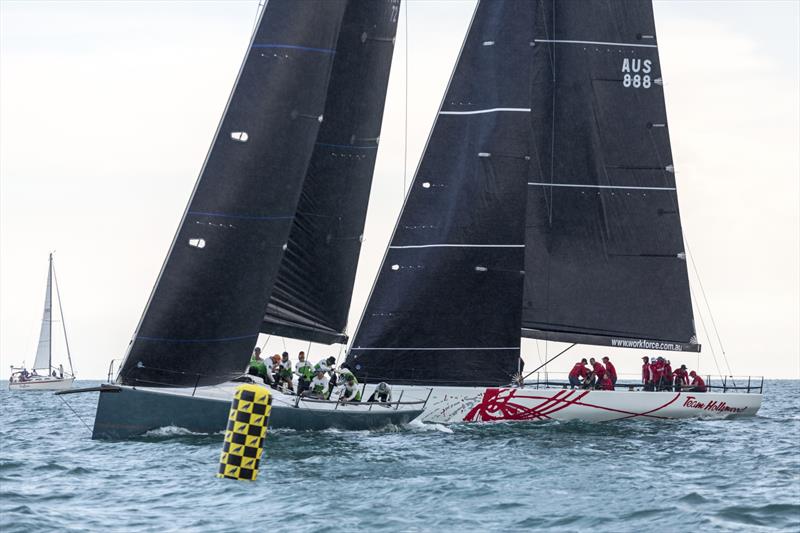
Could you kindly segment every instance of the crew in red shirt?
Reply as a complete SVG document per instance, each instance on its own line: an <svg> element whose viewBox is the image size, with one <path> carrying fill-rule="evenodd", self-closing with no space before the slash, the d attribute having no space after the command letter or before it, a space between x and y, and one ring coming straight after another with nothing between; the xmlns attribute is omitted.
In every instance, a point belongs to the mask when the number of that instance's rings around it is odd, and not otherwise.
<svg viewBox="0 0 800 533"><path fill-rule="evenodd" d="M654 382L656 389L660 391L665 389L665 368L666 364L663 357L658 357L655 363L654 370Z"/></svg>
<svg viewBox="0 0 800 533"><path fill-rule="evenodd" d="M689 385L688 373L686 365L681 365L681 367L675 370L673 374L674 376L674 386L676 392L680 392L682 388L684 388Z"/></svg>
<svg viewBox="0 0 800 533"><path fill-rule="evenodd" d="M690 371L689 375L692 379L691 385L688 391L695 392L707 392L707 388L703 379L698 375L697 375L695 371Z"/></svg>
<svg viewBox="0 0 800 533"><path fill-rule="evenodd" d="M614 366L610 361L609 357L606 356L602 359L605 366L606 373L609 377L613 385L615 385L617 381L617 375L616 370Z"/></svg>
<svg viewBox="0 0 800 533"><path fill-rule="evenodd" d="M653 379L652 366L648 357L642 357L643 362L642 369L642 382L644 385L644 391L653 391Z"/></svg>
<svg viewBox="0 0 800 533"><path fill-rule="evenodd" d="M606 370L603 364L591 357L589 363L590 361L595 378L594 385L595 383L595 388L600 388L604 377L606 373Z"/></svg>
<svg viewBox="0 0 800 533"><path fill-rule="evenodd" d="M569 374L569 380L571 388L580 387L582 383L581 379L585 381L588 374L588 371L585 365L587 364L587 361L584 357L580 362L576 362Z"/></svg>
<svg viewBox="0 0 800 533"><path fill-rule="evenodd" d="M672 391L673 373L670 360L666 360L664 370L664 378L665 390Z"/></svg>
<svg viewBox="0 0 800 533"><path fill-rule="evenodd" d="M609 390L614 391L614 384L609 373L607 371L603 377L600 383L600 388L603 390Z"/></svg>

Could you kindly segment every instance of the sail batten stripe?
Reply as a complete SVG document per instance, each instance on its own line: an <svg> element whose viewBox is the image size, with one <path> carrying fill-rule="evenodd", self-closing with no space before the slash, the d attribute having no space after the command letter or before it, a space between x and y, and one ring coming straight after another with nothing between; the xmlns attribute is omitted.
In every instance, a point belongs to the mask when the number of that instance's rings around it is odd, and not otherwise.
<svg viewBox="0 0 800 533"><path fill-rule="evenodd" d="M309 47L297 45L281 44L262 43L260 44L253 44L252 48L269 49L288 49L306 51L323 53L330 54L334 54L337 52L332 49Z"/></svg>
<svg viewBox="0 0 800 533"><path fill-rule="evenodd" d="M179 339L143 336L137 336L136 339L141 340L159 342L188 343L201 343L222 342L226 342L249 339L257 338L258 334L250 335L231 337L204 339Z"/></svg>
<svg viewBox="0 0 800 533"><path fill-rule="evenodd" d="M656 187L634 186L599 185L589 184L571 184L559 183L537 182L528 182L528 186L545 186L556 187L579 188L615 189L644 190L676 191L676 187Z"/></svg>
<svg viewBox="0 0 800 533"><path fill-rule="evenodd" d="M653 48L657 48L657 45L653 44L627 43L611 42L595 41L573 40L549 39L534 39L534 43L544 43L567 44L581 44L598 45L619 46L632 47Z"/></svg>
<svg viewBox="0 0 800 533"><path fill-rule="evenodd" d="M376 150L379 146L366 146L348 145L325 143L321 143L319 142L315 144L318 146L332 148L352 149L369 150Z"/></svg>
<svg viewBox="0 0 800 533"><path fill-rule="evenodd" d="M408 249L431 248L510 248L524 248L525 244L426 244L424 245L397 245L388 247L391 249Z"/></svg>
<svg viewBox="0 0 800 533"><path fill-rule="evenodd" d="M465 111L440 111L439 114L442 115L464 115L485 114L499 112L531 112L531 108L519 108L501 107L496 108L491 108L475 110Z"/></svg>
<svg viewBox="0 0 800 533"><path fill-rule="evenodd" d="M354 347L353 350L371 350L390 351L405 350L428 351L447 351L470 350L520 350L519 346L514 347L395 347Z"/></svg>
<svg viewBox="0 0 800 533"><path fill-rule="evenodd" d="M250 215L244 215L215 212L211 212L189 211L188 214L198 216L207 216L224 218L228 218L252 220L274 220L293 219L293 216L285 215L260 216Z"/></svg>

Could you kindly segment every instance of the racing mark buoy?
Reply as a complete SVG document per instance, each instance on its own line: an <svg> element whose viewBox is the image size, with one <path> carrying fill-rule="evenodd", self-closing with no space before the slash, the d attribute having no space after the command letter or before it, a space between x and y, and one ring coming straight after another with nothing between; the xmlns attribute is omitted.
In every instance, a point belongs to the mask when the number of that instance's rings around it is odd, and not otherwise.
<svg viewBox="0 0 800 533"><path fill-rule="evenodd" d="M252 384L242 384L237 388L231 406L217 477L242 480L255 480L258 473L259 463L263 453L263 449L271 408L272 398L268 389Z"/></svg>

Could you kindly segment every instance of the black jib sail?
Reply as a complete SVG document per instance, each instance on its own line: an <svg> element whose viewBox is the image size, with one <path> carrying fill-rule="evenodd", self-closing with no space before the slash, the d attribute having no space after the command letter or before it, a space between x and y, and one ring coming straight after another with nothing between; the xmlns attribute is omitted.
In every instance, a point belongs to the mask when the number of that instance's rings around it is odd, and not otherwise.
<svg viewBox="0 0 800 533"><path fill-rule="evenodd" d="M652 6L650 0L540 0L533 43L535 71L533 87L534 161L528 187L525 263L526 276L522 319L522 336L542 339L633 348L700 351L695 334Z"/></svg>
<svg viewBox="0 0 800 533"><path fill-rule="evenodd" d="M440 111L347 358L349 366L362 380L445 385L506 384L519 369L521 300L523 284L525 193L530 172L531 137L530 106L532 37L534 4L526 0L491 0L478 5Z"/></svg>
<svg viewBox="0 0 800 533"><path fill-rule="evenodd" d="M345 332L376 157L399 12L400 0L351 0L346 10L337 43L323 122L305 180L285 253L262 327L261 332L324 343L347 342Z"/></svg>
<svg viewBox="0 0 800 533"><path fill-rule="evenodd" d="M157 386L221 382L243 371L255 341L292 227L303 184L320 130L342 19L347 6L346 0L270 0L264 9L206 161L171 248L120 371L119 380L124 384Z"/></svg>

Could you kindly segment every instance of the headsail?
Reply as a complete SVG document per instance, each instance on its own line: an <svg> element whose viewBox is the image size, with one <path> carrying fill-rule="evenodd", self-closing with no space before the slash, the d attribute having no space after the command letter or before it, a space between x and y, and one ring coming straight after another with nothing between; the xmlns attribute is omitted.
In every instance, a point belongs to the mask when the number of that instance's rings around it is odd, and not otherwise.
<svg viewBox="0 0 800 533"><path fill-rule="evenodd" d="M346 0L318 0L312 1L270 0L264 9L206 161L171 248L118 376L122 384L173 385L222 382L243 370L255 342L289 237L304 181L321 124Z"/></svg>
<svg viewBox="0 0 800 533"><path fill-rule="evenodd" d="M286 250L261 328L262 332L325 343L346 343L345 331L376 157L399 12L400 0L350 0L345 11L336 47L323 122L305 179Z"/></svg>
<svg viewBox="0 0 800 533"><path fill-rule="evenodd" d="M37 350L35 360L32 368L37 369L48 369L48 374L51 367L52 339L52 254L50 254L48 265L48 271L46 291L43 314Z"/></svg>
<svg viewBox="0 0 800 533"><path fill-rule="evenodd" d="M521 332L526 337L622 347L698 351L693 319L652 5L649 0L539 0L534 42L533 118L535 163L529 180L525 256L525 288Z"/></svg>
<svg viewBox="0 0 800 533"><path fill-rule="evenodd" d="M530 170L531 136L530 109L531 37L534 4L526 0L490 0L479 2L438 116L346 361L361 380L435 384L507 384L519 366L521 296L523 284L525 189Z"/></svg>

